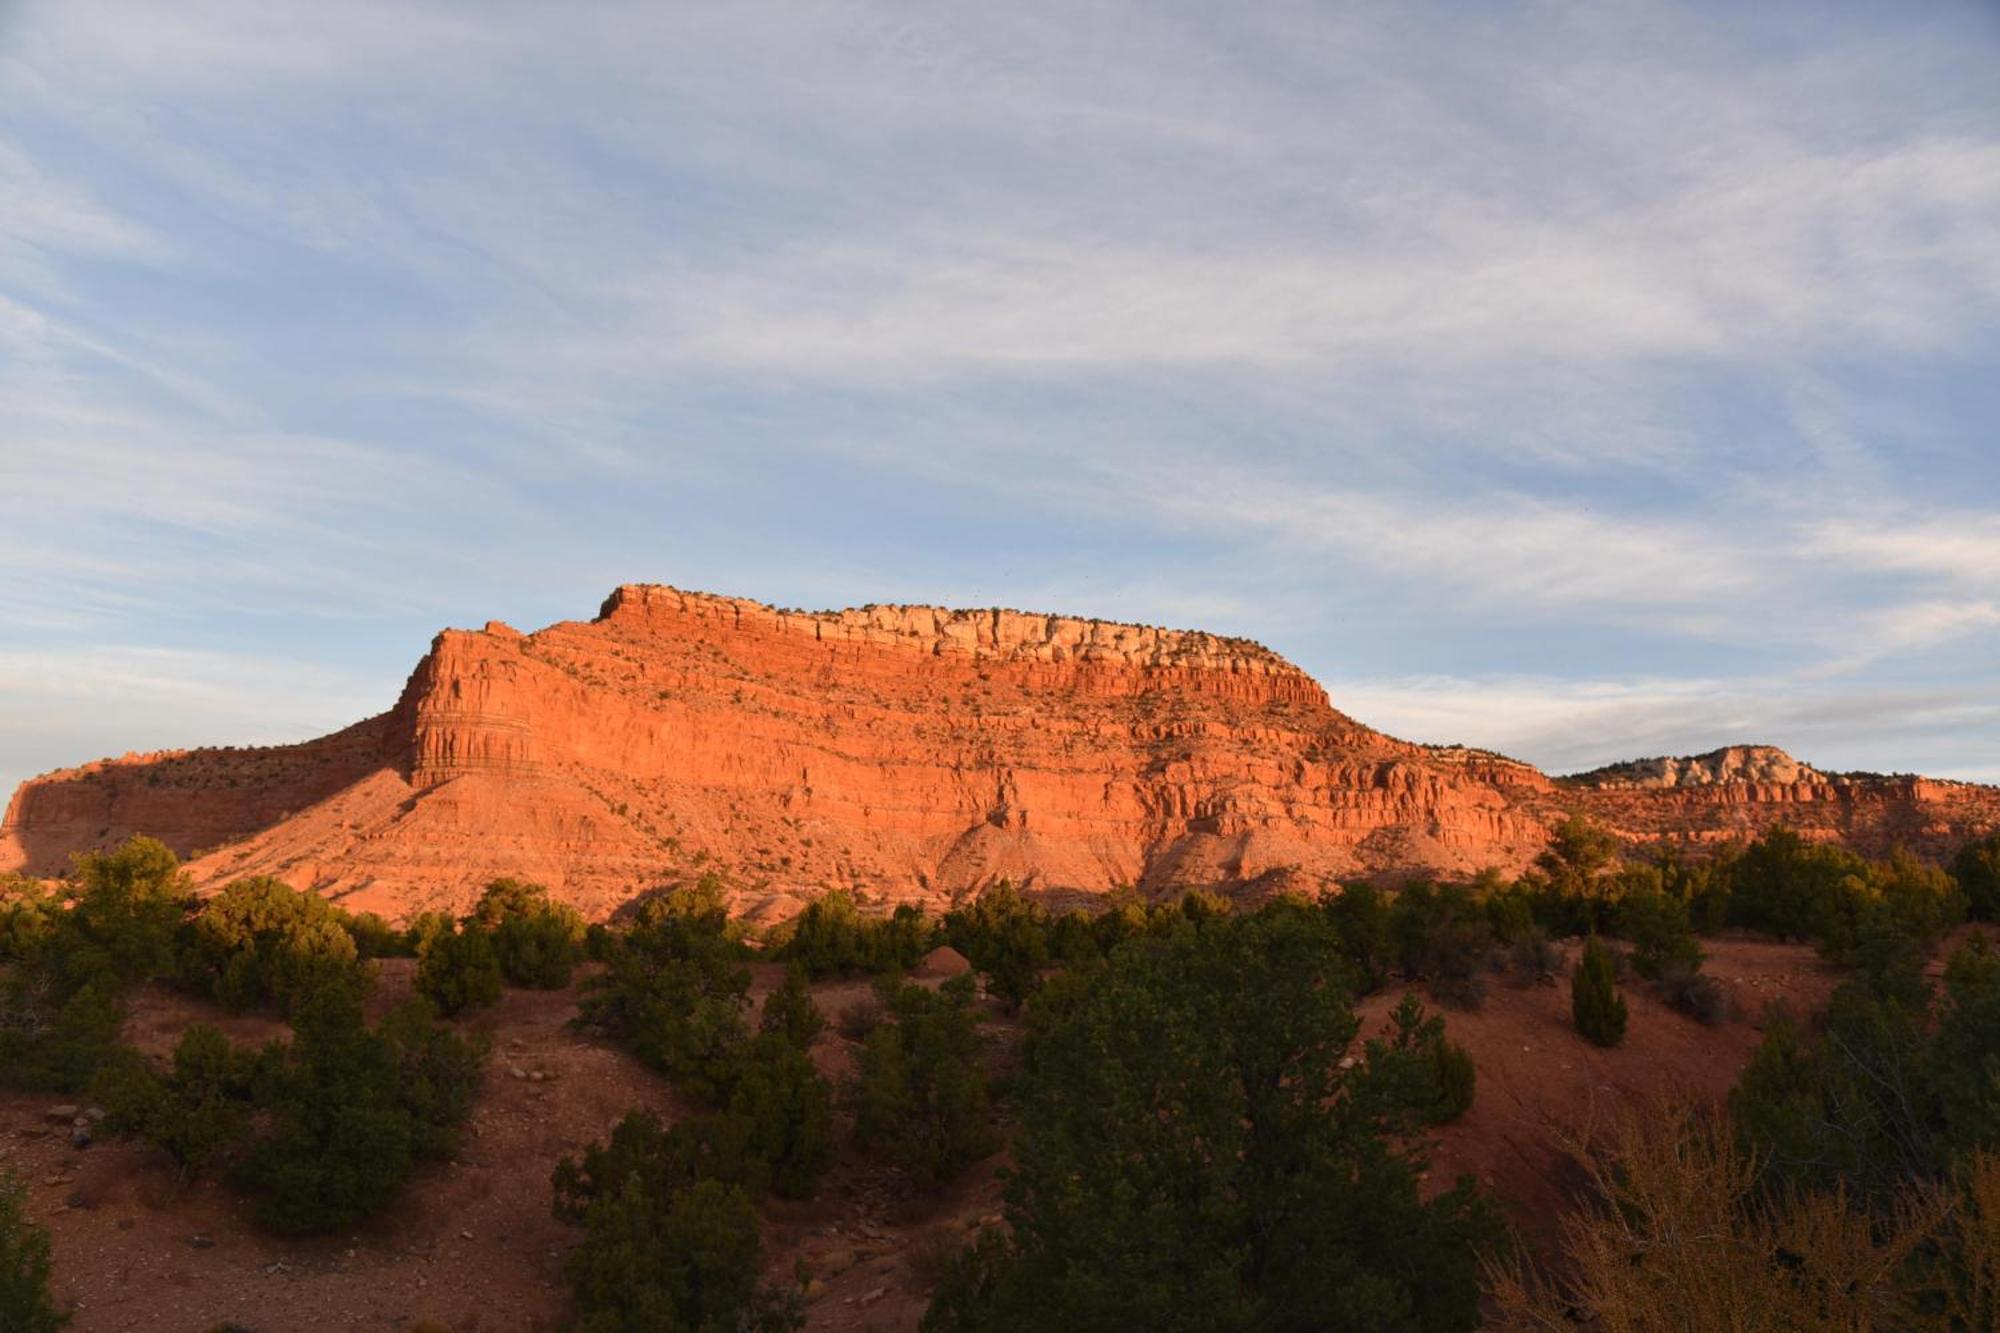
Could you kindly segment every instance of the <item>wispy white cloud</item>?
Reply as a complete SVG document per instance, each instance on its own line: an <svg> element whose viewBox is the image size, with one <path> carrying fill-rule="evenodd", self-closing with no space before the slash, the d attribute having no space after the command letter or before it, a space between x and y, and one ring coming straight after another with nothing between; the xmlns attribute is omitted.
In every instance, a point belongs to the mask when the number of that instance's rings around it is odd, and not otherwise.
<svg viewBox="0 0 2000 1333"><path fill-rule="evenodd" d="M1993 637L2000 541L1975 363L2000 344L2000 119L1987 92L2000 33L1977 15L1778 14L1789 37L1682 4L1552 5L1501 18L1445 7L885 6L326 4L193 0L166 21L142 0L28 0L0 17L0 486L28 517L0 529L0 615L51 644L157 633L160 604L238 624L507 599L569 573L675 577L674 559L867 597L935 587L987 600L1247 627L1320 662L1383 640L1379 660L1452 662L1469 626L1526 625L1489 688L1523 719L1562 704L1528 743L1563 755L1565 725L1635 733L1622 750L1784 717L1795 693L1832 710L1803 733L1871 745L1870 700L1944 761L1965 763L1916 698L1957 696Z"/></svg>
<svg viewBox="0 0 2000 1333"><path fill-rule="evenodd" d="M71 649L0 650L0 788L9 792L29 775L103 756L200 745L287 743L322 734L381 710L386 705L372 681L329 669L316 662L248 654L162 649L103 642Z"/></svg>
<svg viewBox="0 0 2000 1333"><path fill-rule="evenodd" d="M1873 522L1848 520L1818 525L1811 535L1812 548L1826 556L1854 566L1920 575L1972 587L2000 588L2000 516L1983 510L1938 511L1921 517L1898 513Z"/></svg>
<svg viewBox="0 0 2000 1333"><path fill-rule="evenodd" d="M1553 772L1578 771L1644 755L1697 753L1731 744L1772 743L1822 767L1908 772L1914 752L1929 752L1931 775L1979 780L1991 767L1976 738L2000 722L2000 702L1979 688L1905 689L1811 685L1789 677L1580 679L1549 676L1336 678L1325 682L1337 707L1401 737L1437 744L1466 743L1529 759Z"/></svg>

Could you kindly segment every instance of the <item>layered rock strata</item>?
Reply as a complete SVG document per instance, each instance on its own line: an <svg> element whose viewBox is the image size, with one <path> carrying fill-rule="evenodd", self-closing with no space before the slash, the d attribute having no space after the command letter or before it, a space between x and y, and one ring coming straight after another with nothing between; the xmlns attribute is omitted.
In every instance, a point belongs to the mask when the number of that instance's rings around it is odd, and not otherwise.
<svg viewBox="0 0 2000 1333"><path fill-rule="evenodd" d="M1870 786L1776 759L1654 762L1559 782L1500 755L1398 742L1338 712L1315 681L1269 650L1238 638L1046 615L893 605L808 614L651 584L618 588L594 618L524 634L500 623L439 634L390 712L305 745L129 756L37 778L16 792L0 831L0 867L53 874L72 852L148 832L189 855L202 882L268 873L392 916L465 905L496 874L537 878L598 916L663 881L718 870L749 912L778 913L831 885L939 905L1002 878L1046 889L1099 894L1120 885L1315 885L1330 877L1467 872L1525 865L1566 810L1584 809L1633 837L1720 838L1782 818L1831 837L1949 839L2000 816L1994 789L1896 779Z"/></svg>

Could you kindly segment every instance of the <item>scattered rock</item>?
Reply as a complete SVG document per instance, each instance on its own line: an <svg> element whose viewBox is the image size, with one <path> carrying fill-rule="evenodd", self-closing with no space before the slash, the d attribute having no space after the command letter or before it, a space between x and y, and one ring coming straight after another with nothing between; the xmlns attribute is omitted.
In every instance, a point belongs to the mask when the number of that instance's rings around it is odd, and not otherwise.
<svg viewBox="0 0 2000 1333"><path fill-rule="evenodd" d="M214 1248L216 1242L210 1236L198 1234L187 1238L187 1244L192 1248L199 1250L205 1250Z"/></svg>
<svg viewBox="0 0 2000 1333"><path fill-rule="evenodd" d="M887 1287L877 1287L872 1289L858 1298L857 1304L864 1307L871 1305L885 1297L887 1293Z"/></svg>
<svg viewBox="0 0 2000 1333"><path fill-rule="evenodd" d="M74 1105L65 1104L52 1107L45 1112L45 1118L51 1122L60 1123L65 1123L74 1121L80 1113L80 1108Z"/></svg>

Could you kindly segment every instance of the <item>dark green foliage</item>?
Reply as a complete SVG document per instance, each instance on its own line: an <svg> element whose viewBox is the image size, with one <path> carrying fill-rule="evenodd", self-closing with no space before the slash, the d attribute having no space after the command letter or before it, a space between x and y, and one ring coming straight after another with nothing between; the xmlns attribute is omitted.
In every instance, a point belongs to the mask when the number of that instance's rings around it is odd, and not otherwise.
<svg viewBox="0 0 2000 1333"><path fill-rule="evenodd" d="M1049 942L1050 922L1047 910L1023 897L1009 882L1002 881L968 905L947 914L943 922L946 941L966 957L974 969L987 976L989 992L1016 1011L1040 981L1041 972L1051 961Z"/></svg>
<svg viewBox="0 0 2000 1333"><path fill-rule="evenodd" d="M344 923L355 945L357 957L366 960L394 957L413 957L415 952L414 942L408 932L397 930L378 914L371 912L344 917Z"/></svg>
<svg viewBox="0 0 2000 1333"><path fill-rule="evenodd" d="M727 1099L747 1035L745 1016L750 978L742 945L732 931L717 891L683 890L646 901L627 930L608 935L603 943L605 971L589 981L580 1006L581 1021L601 1028L692 1096L718 1106Z"/></svg>
<svg viewBox="0 0 2000 1333"><path fill-rule="evenodd" d="M437 1011L427 999L418 995L398 1005L383 1018L378 1030L397 1072L400 1100L412 1119L412 1144L417 1157L447 1157L456 1147L458 1129L469 1116L478 1093L490 1044L486 1036L463 1034L437 1022Z"/></svg>
<svg viewBox="0 0 2000 1333"><path fill-rule="evenodd" d="M1093 917L1088 913L1072 909L1057 916L1051 922L1048 937L1048 948L1051 959L1056 962L1073 965L1083 964L1096 960L1101 954Z"/></svg>
<svg viewBox="0 0 2000 1333"><path fill-rule="evenodd" d="M1321 915L1266 910L1227 924L1124 944L1086 985L1054 987L1035 1006L1021 1087L1021 1126L1006 1205L1010 1229L982 1235L940 1287L923 1327L930 1331L1091 1329L1345 1331L1470 1330L1479 1324L1476 1246L1490 1238L1489 1224L1466 1183L1426 1204L1417 1197L1421 1161L1407 1139L1436 1104L1406 1051L1341 1069L1356 1032L1339 946Z"/></svg>
<svg viewBox="0 0 2000 1333"><path fill-rule="evenodd" d="M400 1097L398 1066L386 1042L365 1027L357 998L336 990L304 1002L295 1018L293 1042L270 1048L257 1090L259 1103L270 1111L271 1124L255 1145L243 1178L257 1195L257 1219L270 1230L288 1234L322 1232L345 1227L376 1213L394 1197L412 1168L415 1156L414 1124Z"/></svg>
<svg viewBox="0 0 2000 1333"><path fill-rule="evenodd" d="M1599 878L1617 865L1621 845L1614 835L1582 815L1571 815L1554 829L1547 849L1537 858L1536 867L1554 885L1576 896L1589 896Z"/></svg>
<svg viewBox="0 0 2000 1333"><path fill-rule="evenodd" d="M995 1149L998 1142L988 1117L986 1082L981 1062L984 1046L973 1008L970 975L952 979L935 992L911 983L877 982L877 994L891 1019L870 1032L857 1056L855 1081L847 1093L856 1115L856 1136L863 1145L884 1153L925 1189L936 1186Z"/></svg>
<svg viewBox="0 0 2000 1333"><path fill-rule="evenodd" d="M1866 880L1867 861L1835 845L1808 843L1787 827L1770 830L1744 850L1731 869L1730 922L1786 938L1815 938L1824 933L1836 904L1859 893Z"/></svg>
<svg viewBox="0 0 2000 1333"><path fill-rule="evenodd" d="M1548 848L1540 855L1526 885L1537 920L1553 935L1567 936L1599 929L1606 901L1615 896L1615 879L1620 845L1614 836L1582 815L1568 817L1553 831Z"/></svg>
<svg viewBox="0 0 2000 1333"><path fill-rule="evenodd" d="M2000 921L2000 831L1965 844L1952 862L1952 873L1966 899L1968 912L1972 919L1982 921Z"/></svg>
<svg viewBox="0 0 2000 1333"><path fill-rule="evenodd" d="M108 977L125 986L166 973L171 967L175 936L192 903L192 890L173 853L163 844L151 838L133 837L112 852L77 854L73 864L73 906L65 916L59 963L66 980L80 986Z"/></svg>
<svg viewBox="0 0 2000 1333"><path fill-rule="evenodd" d="M552 1176L555 1215L566 1220L582 1222L592 1202L618 1188L627 1177L637 1174L651 1192L664 1194L705 1179L740 1186L750 1196L762 1195L768 1184L768 1166L750 1150L750 1125L744 1118L721 1114L701 1115L667 1127L651 1112L633 1109L619 1121L606 1145L588 1147L581 1158L561 1158Z"/></svg>
<svg viewBox="0 0 2000 1333"><path fill-rule="evenodd" d="M593 1203L585 1216L586 1237L565 1262L582 1333L778 1333L804 1325L799 1302L759 1285L761 1253L756 1210L742 1188L707 1179L661 1197L647 1190L637 1177L628 1177L616 1191Z"/></svg>
<svg viewBox="0 0 2000 1333"><path fill-rule="evenodd" d="M1397 894L1389 912L1401 970L1408 979L1426 981L1434 997L1442 1003L1462 1008L1476 1008L1484 993L1483 974L1493 950L1492 930L1484 911L1466 885L1438 885L1421 881L1408 885Z"/></svg>
<svg viewBox="0 0 2000 1333"><path fill-rule="evenodd" d="M431 1001L444 1014L453 1015L469 1007L494 1003L503 992L503 976L492 933L468 925L462 928L455 924L429 931L418 948L417 991Z"/></svg>
<svg viewBox="0 0 2000 1333"><path fill-rule="evenodd" d="M1812 930L1826 956L1845 965L1861 967L1878 981L1922 960L1944 933L1964 919L1964 899L1955 881L1944 871L1898 848L1886 862L1861 862L1859 873L1846 876L1818 902Z"/></svg>
<svg viewBox="0 0 2000 1333"><path fill-rule="evenodd" d="M64 908L56 895L45 890L38 881L11 875L0 876L0 965L36 962L61 927Z"/></svg>
<svg viewBox="0 0 2000 1333"><path fill-rule="evenodd" d="M546 887L509 878L494 880L485 891L467 925L490 935L501 974L512 984L533 989L559 989L569 984L575 965L582 957L586 926L580 914L570 906L550 900Z"/></svg>
<svg viewBox="0 0 2000 1333"><path fill-rule="evenodd" d="M1880 1205L1910 1180L1939 1180L1970 1151L2000 1147L2000 963L1982 941L1973 941L1952 955L1940 994L1914 972L1879 988L1864 977L1837 990L1818 1033L1809 1033L1788 1020L1773 1024L1731 1096L1731 1108L1748 1144L1761 1154L1774 1181L1823 1189L1841 1184L1857 1197Z"/></svg>
<svg viewBox="0 0 2000 1333"><path fill-rule="evenodd" d="M811 999L805 969L796 963L787 968L784 982L766 997L761 1014L760 1032L777 1034L801 1050L808 1048L826 1026L824 1016Z"/></svg>
<svg viewBox="0 0 2000 1333"><path fill-rule="evenodd" d="M365 989L371 979L358 961L358 952L343 913L319 895L296 890L276 879L261 877L234 882L206 903L186 928L178 968L183 981L232 1010L266 1006L286 1014L304 997L329 986L344 985Z"/></svg>
<svg viewBox="0 0 2000 1333"><path fill-rule="evenodd" d="M0 977L0 1083L25 1090L75 1092L88 1087L101 1065L117 1047L124 1011L123 989L109 975L77 988L67 988L60 968L22 964Z"/></svg>
<svg viewBox="0 0 2000 1333"><path fill-rule="evenodd" d="M766 1032L750 1042L728 1103L729 1114L742 1118L748 1127L750 1151L769 1166L770 1189L783 1198L809 1198L833 1160L832 1090L802 1049L780 1034Z"/></svg>
<svg viewBox="0 0 2000 1333"><path fill-rule="evenodd" d="M583 1223L586 1236L566 1262L581 1329L596 1333L779 1333L802 1324L798 1297L759 1284L761 1257L757 1214L739 1171L745 1159L720 1116L665 1130L651 1114L633 1111L620 1122L607 1145L587 1150L581 1163L564 1158L554 1176L556 1215Z"/></svg>
<svg viewBox="0 0 2000 1333"><path fill-rule="evenodd" d="M916 966L930 946L934 932L919 910L909 905L900 906L887 918L864 916L852 895L844 890L832 890L813 902L791 923L790 934L777 956L803 966L810 978L906 971Z"/></svg>
<svg viewBox="0 0 2000 1333"><path fill-rule="evenodd" d="M399 1013L378 1032L366 1028L357 996L338 987L306 1000L295 1017L293 1042L267 1050L255 1094L269 1122L253 1147L242 1178L257 1195L257 1215L263 1226L288 1235L344 1228L373 1214L393 1199L419 1157L449 1152L453 1129L469 1108L478 1047L456 1046L457 1038L433 1033L427 1012L418 1007Z"/></svg>
<svg viewBox="0 0 2000 1333"><path fill-rule="evenodd" d="M1373 885L1358 882L1326 896L1322 902L1343 956L1348 960L1358 993L1373 993L1387 984L1392 969L1401 962L1396 923L1388 898Z"/></svg>
<svg viewBox="0 0 2000 1333"><path fill-rule="evenodd" d="M1643 978L1656 981L1671 972L1692 973L1698 970L1705 958L1694 932L1687 903L1662 891L1652 890L1627 895L1619 901L1617 913L1620 935L1632 945L1630 960L1634 971Z"/></svg>
<svg viewBox="0 0 2000 1333"><path fill-rule="evenodd" d="M106 1110L108 1126L143 1137L167 1151L186 1178L197 1174L244 1141L250 1129L253 1081L257 1068L256 1053L235 1048L220 1030L200 1023L187 1029L174 1052L170 1069L163 1077L135 1052L124 1049L108 1062L96 1080L93 1093Z"/></svg>
<svg viewBox="0 0 2000 1333"><path fill-rule="evenodd" d="M1460 1118L1473 1105L1477 1071L1468 1052L1446 1040L1444 1019L1427 1015L1414 993L1407 993L1390 1016L1390 1027L1384 1037L1367 1042L1366 1056L1373 1083L1397 1105L1415 1107L1426 1125L1445 1124Z"/></svg>
<svg viewBox="0 0 2000 1333"><path fill-rule="evenodd" d="M1992 952L1983 937L1975 936L1948 961L1929 1065L1936 1090L1942 1133L1950 1152L1957 1155L1976 1149L2000 1147L2000 956Z"/></svg>
<svg viewBox="0 0 2000 1333"><path fill-rule="evenodd" d="M49 1238L46 1230L29 1222L24 1213L26 1189L6 1174L0 1174L0 1328L10 1333L54 1333L67 1325L70 1317L58 1311L50 1288L51 1267Z"/></svg>
<svg viewBox="0 0 2000 1333"><path fill-rule="evenodd" d="M1627 1005L1617 988L1615 966L1609 953L1595 937L1587 941L1572 979L1572 1014L1577 1031L1595 1044L1605 1047L1616 1046L1622 1041L1628 1021Z"/></svg>

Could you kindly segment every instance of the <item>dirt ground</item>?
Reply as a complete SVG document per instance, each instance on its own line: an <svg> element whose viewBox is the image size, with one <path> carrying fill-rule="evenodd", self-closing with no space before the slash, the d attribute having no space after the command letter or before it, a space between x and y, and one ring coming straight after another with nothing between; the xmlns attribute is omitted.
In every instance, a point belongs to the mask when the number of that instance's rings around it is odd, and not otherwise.
<svg viewBox="0 0 2000 1333"><path fill-rule="evenodd" d="M566 1028L577 1001L574 992L514 992L466 1020L495 1042L483 1090L457 1159L421 1172L386 1216L353 1233L306 1242L271 1239L253 1228L243 1201L212 1180L182 1187L162 1155L132 1143L104 1142L78 1150L49 1112L67 1099L0 1092L0 1163L30 1185L30 1214L53 1231L58 1298L76 1307L76 1333L137 1329L200 1333L227 1322L260 1333L410 1329L423 1320L465 1333L554 1330L567 1315L561 1260L578 1233L550 1215L549 1175L557 1159L603 1137L626 1110L643 1105L671 1118L692 1110L631 1057ZM1567 985L1519 988L1496 976L1479 1011L1448 1013L1450 1035L1472 1051L1479 1073L1477 1101L1466 1118L1441 1132L1430 1183L1440 1189L1461 1172L1472 1172L1530 1235L1545 1229L1567 1187L1550 1129L1626 1099L1668 1095L1716 1097L1727 1089L1758 1039L1766 1005L1782 998L1803 1014L1823 1003L1838 978L1805 947L1732 939L1711 943L1708 970L1731 990L1734 1014L1718 1028L1703 1028L1632 987L1630 1033L1621 1048L1602 1052L1571 1030ZM845 1153L816 1200L767 1206L766 1246L773 1278L810 1270L810 1330L915 1330L940 1265L982 1221L1000 1213L1002 1158L987 1161L937 1199L910 1200L893 1173ZM208 1006L155 987L135 1003L128 1035L144 1049L164 1052L191 1021L216 1021L238 1041L261 1042L284 1030L269 1019L223 1017ZM815 986L815 1000L831 1019L869 993L865 981ZM848 1069L852 1047L830 1029L813 1050L821 1069L837 1078ZM388 962L374 1004L384 1008L409 992L411 963ZM1006 1063L1019 1030L989 1007L996 1063ZM1363 1003L1364 1035L1379 1032L1398 992ZM782 978L774 964L754 968L757 1000Z"/></svg>

